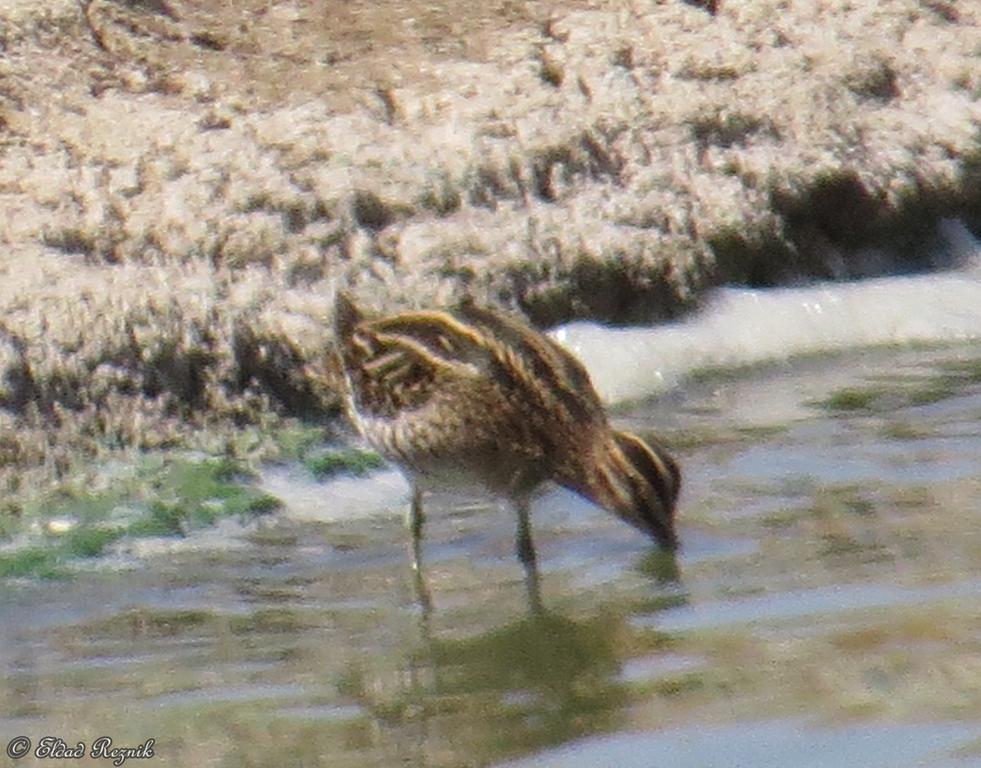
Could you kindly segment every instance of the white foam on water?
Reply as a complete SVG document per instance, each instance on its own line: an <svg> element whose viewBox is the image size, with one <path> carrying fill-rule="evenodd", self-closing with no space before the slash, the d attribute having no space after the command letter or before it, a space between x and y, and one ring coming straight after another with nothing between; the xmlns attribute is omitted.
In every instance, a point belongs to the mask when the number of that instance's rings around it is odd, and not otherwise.
<svg viewBox="0 0 981 768"><path fill-rule="evenodd" d="M592 323L572 323L554 330L552 336L584 362L602 399L611 403L639 399L669 388L694 371L707 368L743 366L812 353L841 351L871 346L919 342L938 343L981 339L981 244L960 221L944 221L940 227L943 261L961 265L950 271L872 279L846 283L823 283L805 287L761 290L730 288L716 290L704 310L680 323L648 328L612 328Z"/></svg>
<svg viewBox="0 0 981 768"><path fill-rule="evenodd" d="M389 468L372 474L369 482L365 478L352 476L341 476L325 481L317 481L288 470L267 470L262 474L261 489L283 501L286 505L279 515L295 520L321 522L369 518L387 511L403 514L411 494L411 489L405 477L395 469Z"/></svg>

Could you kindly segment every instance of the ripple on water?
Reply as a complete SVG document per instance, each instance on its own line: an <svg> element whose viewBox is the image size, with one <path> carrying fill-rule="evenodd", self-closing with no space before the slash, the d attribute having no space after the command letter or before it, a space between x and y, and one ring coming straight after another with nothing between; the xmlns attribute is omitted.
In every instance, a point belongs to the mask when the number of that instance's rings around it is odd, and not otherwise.
<svg viewBox="0 0 981 768"><path fill-rule="evenodd" d="M349 705L325 705L298 706L292 707L280 707L272 712L272 716L295 720L323 721L336 722L358 719L369 715L365 709L359 706Z"/></svg>
<svg viewBox="0 0 981 768"><path fill-rule="evenodd" d="M627 660L620 669L619 680L625 683L643 683L692 671L704 666L706 662L703 658L670 653L661 653Z"/></svg>
<svg viewBox="0 0 981 768"><path fill-rule="evenodd" d="M943 483L977 476L981 471L981 436L933 438L900 442L875 442L866 436L849 443L835 443L831 441L813 441L785 444L781 446L763 445L743 451L719 468L726 474L753 482L781 483L790 478L808 478L824 484L863 483L890 483L896 485L917 485Z"/></svg>
<svg viewBox="0 0 981 768"><path fill-rule="evenodd" d="M952 755L954 750L981 735L981 727L954 723L887 725L861 725L829 728L812 725L800 720L786 720L713 727L681 728L649 733L612 735L582 740L541 754L531 759L508 763L506 768L594 768L598 766L615 766L619 768L649 768L656 765L686 768L840 768L847 766L866 768L913 768L917 766L965 766Z"/></svg>
<svg viewBox="0 0 981 768"><path fill-rule="evenodd" d="M823 614L839 615L854 611L899 607L981 595L981 579L935 586L906 588L882 583L839 585L810 589L767 594L755 597L715 602L693 602L680 607L667 609L651 615L634 617L637 625L651 627L667 632L678 632L718 628L733 625L765 624L803 619Z"/></svg>
<svg viewBox="0 0 981 768"><path fill-rule="evenodd" d="M229 703L269 702L282 699L296 699L310 695L310 690L305 686L298 684L247 684L238 686L224 687L204 687L166 693L146 698L141 701L142 706L153 708L166 708L205 704L211 705Z"/></svg>

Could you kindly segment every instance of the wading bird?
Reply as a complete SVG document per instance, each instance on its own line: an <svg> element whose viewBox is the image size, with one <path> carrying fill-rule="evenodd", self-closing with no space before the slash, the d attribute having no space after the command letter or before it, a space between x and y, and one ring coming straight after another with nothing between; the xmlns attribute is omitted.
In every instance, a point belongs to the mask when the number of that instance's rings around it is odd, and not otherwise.
<svg viewBox="0 0 981 768"><path fill-rule="evenodd" d="M465 300L452 311L413 311L380 318L367 318L346 293L338 292L335 305L337 357L348 414L358 431L378 452L401 467L414 486L407 523L412 535L413 564L424 607L429 603L420 572L420 544L424 518L422 501L425 490L442 486L477 486L510 501L518 513L517 553L524 565L532 601L539 606L537 574L529 520L529 502L536 488L550 480L578 493L654 538L664 550L677 548L674 515L681 479L678 465L659 444L611 427L586 370L570 353L520 320Z"/></svg>

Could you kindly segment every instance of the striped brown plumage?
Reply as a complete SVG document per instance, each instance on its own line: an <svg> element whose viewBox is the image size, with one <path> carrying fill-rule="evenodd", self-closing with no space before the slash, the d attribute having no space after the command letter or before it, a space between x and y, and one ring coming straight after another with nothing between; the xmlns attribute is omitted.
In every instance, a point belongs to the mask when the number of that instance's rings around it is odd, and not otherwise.
<svg viewBox="0 0 981 768"><path fill-rule="evenodd" d="M665 550L677 548L674 515L681 474L670 454L659 444L612 428L584 367L567 351L520 320L466 300L451 311L414 311L381 318L366 318L346 293L338 292L335 309L337 354L349 416L370 445L404 469L415 486L414 530L421 525L421 492L430 487L451 484L478 485L513 502L525 519L529 497L543 482L552 481L575 491L653 537Z"/></svg>

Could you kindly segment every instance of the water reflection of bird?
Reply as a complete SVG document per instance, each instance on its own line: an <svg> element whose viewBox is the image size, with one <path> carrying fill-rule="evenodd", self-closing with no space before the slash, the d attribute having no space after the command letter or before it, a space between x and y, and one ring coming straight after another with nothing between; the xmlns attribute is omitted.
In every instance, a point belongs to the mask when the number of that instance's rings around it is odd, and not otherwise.
<svg viewBox="0 0 981 768"><path fill-rule="evenodd" d="M550 480L577 492L654 538L663 549L675 550L677 542L673 515L680 486L680 469L665 449L656 443L611 427L585 369L569 352L519 320L466 300L452 311L416 311L380 318L366 318L346 294L338 293L335 307L337 355L348 413L359 431L375 449L404 469L414 486L409 518L417 574L423 517L422 494L428 488L450 485L479 486L511 501L518 513L517 550L537 595L537 576L529 520L529 499L542 483Z"/></svg>

